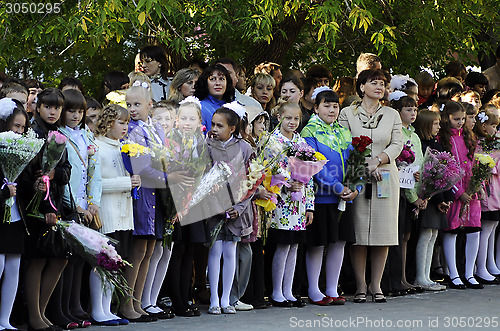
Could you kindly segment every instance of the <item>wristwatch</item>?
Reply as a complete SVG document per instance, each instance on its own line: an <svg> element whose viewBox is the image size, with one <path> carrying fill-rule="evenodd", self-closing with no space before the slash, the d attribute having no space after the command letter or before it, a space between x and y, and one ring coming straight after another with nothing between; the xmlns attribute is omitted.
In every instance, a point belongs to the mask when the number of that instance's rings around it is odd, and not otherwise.
<svg viewBox="0 0 500 331"><path fill-rule="evenodd" d="M376 156L376 158L379 162L379 165L383 164L382 163L382 161L380 157L378 156Z"/></svg>

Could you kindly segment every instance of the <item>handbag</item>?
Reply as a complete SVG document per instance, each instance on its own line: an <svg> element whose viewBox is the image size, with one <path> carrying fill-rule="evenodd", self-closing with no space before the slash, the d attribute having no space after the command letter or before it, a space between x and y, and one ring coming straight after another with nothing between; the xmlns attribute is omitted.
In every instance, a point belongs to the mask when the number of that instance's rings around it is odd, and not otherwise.
<svg viewBox="0 0 500 331"><path fill-rule="evenodd" d="M69 253L68 249L68 245L66 241L58 230L56 226L46 226L41 229L39 237L37 241L37 248L40 252L49 257L68 257Z"/></svg>
<svg viewBox="0 0 500 331"><path fill-rule="evenodd" d="M103 225L98 214L95 214L88 226L92 229L97 231L98 230L101 228L102 228Z"/></svg>

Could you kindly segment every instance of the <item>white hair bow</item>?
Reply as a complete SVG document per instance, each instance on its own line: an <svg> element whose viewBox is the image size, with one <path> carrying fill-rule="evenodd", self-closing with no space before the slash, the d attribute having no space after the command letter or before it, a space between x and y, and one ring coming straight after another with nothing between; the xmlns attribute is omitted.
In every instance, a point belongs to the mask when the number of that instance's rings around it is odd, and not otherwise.
<svg viewBox="0 0 500 331"><path fill-rule="evenodd" d="M487 115L483 112L482 112L478 114L478 117L481 123L485 123L489 118L488 115Z"/></svg>
<svg viewBox="0 0 500 331"><path fill-rule="evenodd" d="M326 86L322 86L315 88L311 97L311 100L315 100L318 94L324 91L333 91L330 87Z"/></svg>
<svg viewBox="0 0 500 331"><path fill-rule="evenodd" d="M150 88L149 87L149 84L146 82L142 82L138 80L136 80L132 85L132 86L137 87L142 87L146 89Z"/></svg>
<svg viewBox="0 0 500 331"><path fill-rule="evenodd" d="M16 108L16 104L13 100L12 98L4 98L0 99L0 119L5 120L12 114L14 109Z"/></svg>
<svg viewBox="0 0 500 331"><path fill-rule="evenodd" d="M396 101L405 96L407 96L408 95L404 92L397 90L398 91L391 92L388 97L389 99L389 101Z"/></svg>
<svg viewBox="0 0 500 331"><path fill-rule="evenodd" d="M197 97L193 96L189 96L179 102L179 106L180 105L187 103L192 103L196 104L201 110L202 106L200 101Z"/></svg>
<svg viewBox="0 0 500 331"><path fill-rule="evenodd" d="M224 104L222 107L230 109L234 111L241 119L245 116L246 116L246 111L243 105L237 101L232 101L234 102Z"/></svg>

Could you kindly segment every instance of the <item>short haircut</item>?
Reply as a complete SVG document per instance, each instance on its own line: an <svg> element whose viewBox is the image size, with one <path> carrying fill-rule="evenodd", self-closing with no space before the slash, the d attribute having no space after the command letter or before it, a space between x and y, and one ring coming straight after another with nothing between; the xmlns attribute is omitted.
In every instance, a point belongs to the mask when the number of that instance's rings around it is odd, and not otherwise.
<svg viewBox="0 0 500 331"><path fill-rule="evenodd" d="M474 86L478 84L483 85L488 85L488 81L487 77L483 74L479 72L469 72L466 77L464 82L466 86L470 88L474 88Z"/></svg>
<svg viewBox="0 0 500 331"><path fill-rule="evenodd" d="M94 98L90 96L86 96L85 98L87 106L87 109L92 108L98 109L100 110L103 108L101 103L100 103Z"/></svg>
<svg viewBox="0 0 500 331"><path fill-rule="evenodd" d="M12 82L11 82L4 84L0 90L0 98L4 98L5 97L10 93L23 93L27 95L28 95L28 91L25 87L20 84Z"/></svg>
<svg viewBox="0 0 500 331"><path fill-rule="evenodd" d="M84 88L82 83L79 79L72 77L64 77L61 81L58 87L59 90L61 90L66 86L75 86L79 89L82 94L85 94Z"/></svg>
<svg viewBox="0 0 500 331"><path fill-rule="evenodd" d="M329 69L326 67L322 65L315 64L310 67L305 74L306 77L312 77L317 79L322 78L328 78L331 84L332 82L332 75Z"/></svg>
<svg viewBox="0 0 500 331"><path fill-rule="evenodd" d="M455 61L450 61L445 67L445 72L447 77L461 77L465 78L466 72L467 72L465 67L461 62Z"/></svg>
<svg viewBox="0 0 500 331"><path fill-rule="evenodd" d="M274 72L281 69L281 65L278 64L273 62L264 62L262 63L261 63L255 67L254 72L255 75L259 73L266 73L272 76Z"/></svg>
<svg viewBox="0 0 500 331"><path fill-rule="evenodd" d="M356 62L356 68L358 73L359 73L367 68L374 69L375 67L375 63L381 63L381 59L376 55L372 53L361 53Z"/></svg>
<svg viewBox="0 0 500 331"><path fill-rule="evenodd" d="M26 87L29 89L30 88L38 88L43 90L45 88L43 83L36 79L26 79L24 82Z"/></svg>
<svg viewBox="0 0 500 331"><path fill-rule="evenodd" d="M387 80L386 75L382 69L369 69L367 70L363 70L363 71L359 73L358 78L356 82L356 90L358 94L361 98L363 98L363 94L360 88L360 86L365 84L368 82L375 80L381 80L385 82L385 84L387 84Z"/></svg>
<svg viewBox="0 0 500 331"><path fill-rule="evenodd" d="M161 64L160 71L162 77L166 79L166 75L168 68L168 63L166 54L162 46L156 45L150 45L143 47L140 51L140 57L141 61L148 57L160 63Z"/></svg>
<svg viewBox="0 0 500 331"><path fill-rule="evenodd" d="M287 74L280 82L279 87L280 91L285 83L290 82L296 86L300 91L304 91L304 87L302 81L295 75L291 74Z"/></svg>
<svg viewBox="0 0 500 331"><path fill-rule="evenodd" d="M435 81L431 74L429 72L425 71L421 71L415 76L415 80L417 83L419 87L428 87L432 86L432 88L435 84Z"/></svg>
<svg viewBox="0 0 500 331"><path fill-rule="evenodd" d="M315 101L315 106L320 106L321 102L330 103L339 103L339 97L337 93L332 90L326 90L317 94L317 95L314 101Z"/></svg>

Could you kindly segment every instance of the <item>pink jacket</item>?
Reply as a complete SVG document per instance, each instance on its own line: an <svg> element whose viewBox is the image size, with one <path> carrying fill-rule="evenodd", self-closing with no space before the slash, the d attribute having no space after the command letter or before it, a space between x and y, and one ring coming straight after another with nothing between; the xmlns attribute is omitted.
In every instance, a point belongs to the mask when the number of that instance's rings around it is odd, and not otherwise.
<svg viewBox="0 0 500 331"><path fill-rule="evenodd" d="M495 160L496 164L492 171L492 175L490 179L486 185L487 187L485 190L487 194L487 198L481 202L481 211L496 211L500 210L500 150L496 150L489 155Z"/></svg>
<svg viewBox="0 0 500 331"><path fill-rule="evenodd" d="M476 194L474 195L468 206L460 217L460 212L462 208L462 202L458 199L466 190L471 176L473 163L474 162L467 157L468 151L462 134L462 130L451 129L452 133L450 140L451 146L451 154L456 157L459 162L461 167L465 170L465 174L461 181L458 182L453 189L455 200L451 206L447 214L448 224L448 230L452 230L461 227L481 227L481 206Z"/></svg>

